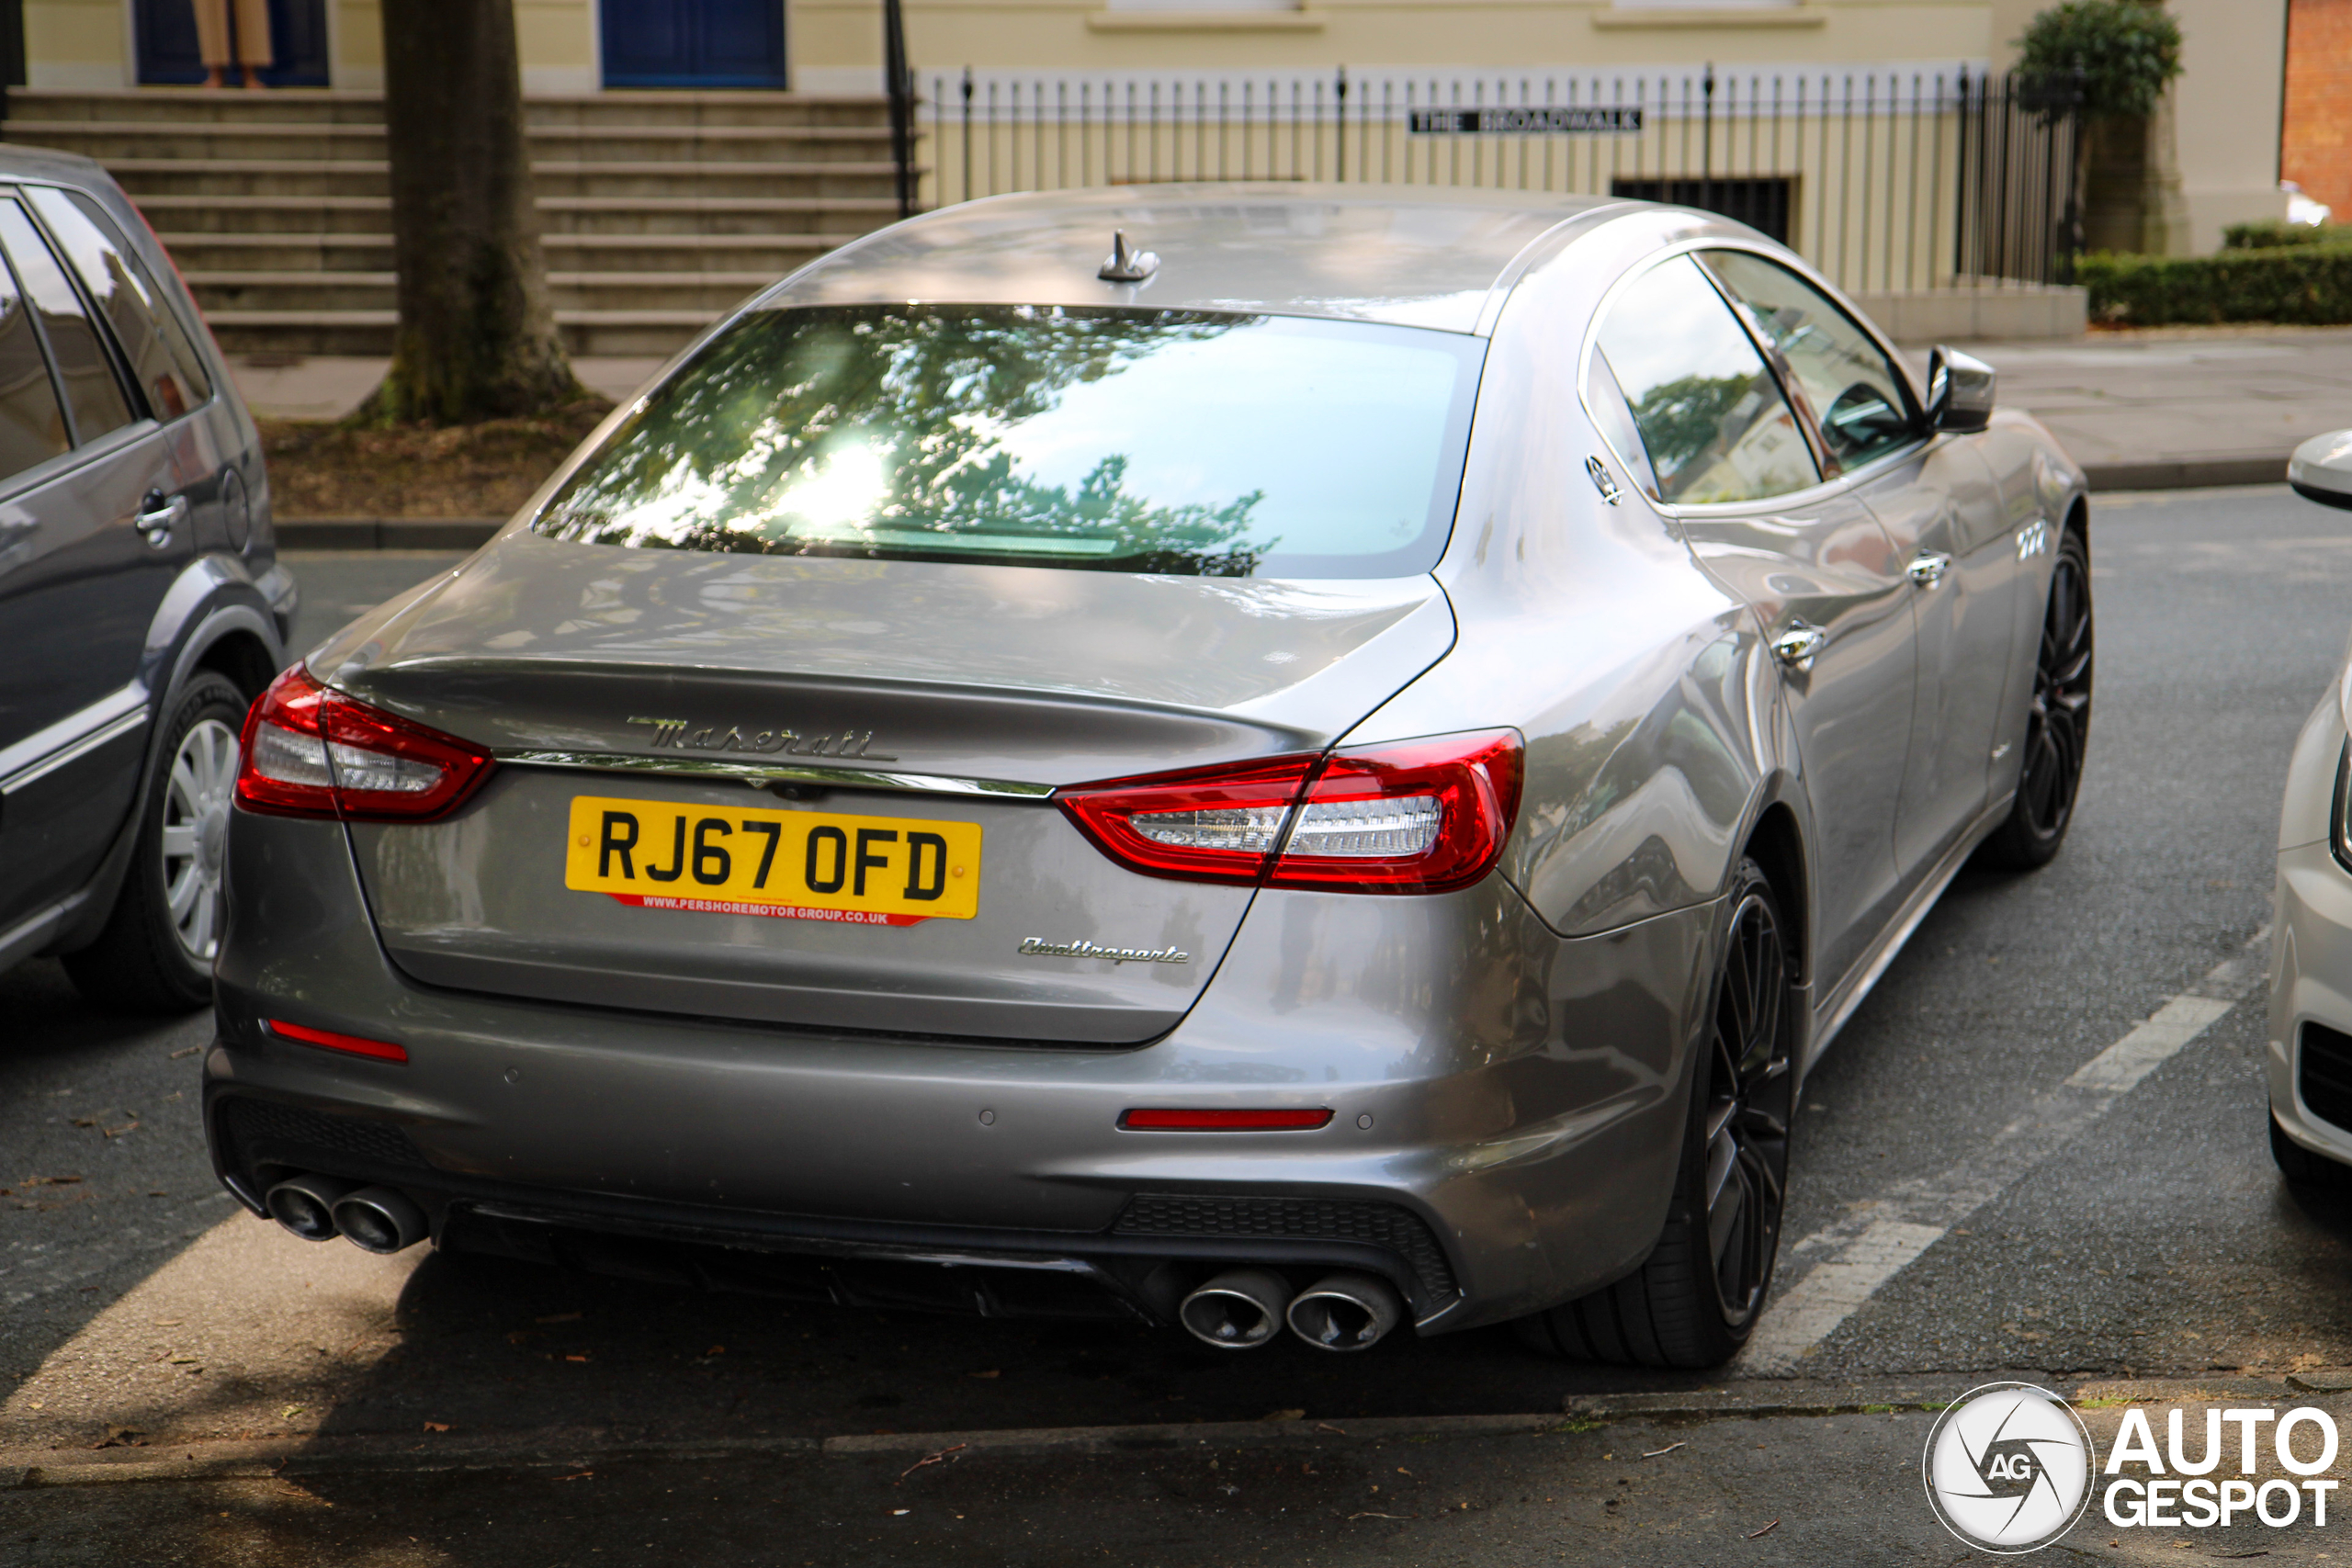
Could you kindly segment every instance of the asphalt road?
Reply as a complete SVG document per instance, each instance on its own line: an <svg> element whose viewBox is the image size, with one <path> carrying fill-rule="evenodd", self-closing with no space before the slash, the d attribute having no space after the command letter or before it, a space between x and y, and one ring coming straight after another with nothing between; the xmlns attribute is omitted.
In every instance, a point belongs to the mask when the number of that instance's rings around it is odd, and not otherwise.
<svg viewBox="0 0 2352 1568"><path fill-rule="evenodd" d="M2100 653L2090 762L2073 839L2054 865L2025 878L1963 873L1807 1085L1793 1161L1783 1301L1870 1218L2003 1154L1997 1175L1926 1247L1787 1365L1676 1378L1535 1360L1503 1330L1387 1343L1364 1358L1329 1357L1288 1342L1244 1357L1214 1356L1170 1333L885 1315L718 1297L413 1252L390 1260L292 1240L214 1195L194 1114L195 1057L206 1023L134 1024L86 1010L48 962L0 979L0 1453L109 1459L127 1453L308 1456L322 1479L232 1473L157 1485L0 1490L0 1560L13 1562L1179 1562L1954 1561L1916 1490L1922 1415L1861 1407L1949 1398L1987 1377L2030 1375L2070 1390L2225 1383L2278 1398L2289 1377L2352 1386L2352 1211L2288 1193L2265 1147L2258 989L2088 1121L2043 1114L2069 1075L2247 946L2266 919L2279 781L2294 730L2324 689L2352 619L2352 517L2258 489L2113 499L2093 519ZM304 646L357 608L446 564L442 557L304 558ZM1269 1440L1046 1439L1035 1429L1245 1422ZM1399 1427L1374 1442L1364 1419L1556 1415L1579 1399L1586 1416L1508 1435ZM2175 1541L2087 1527L2069 1545L2100 1560L2174 1559ZM2320 1531L2178 1542L2298 1561L2329 1550ZM934 1433L1031 1432L998 1452L974 1447L902 1478ZM1741 1420L1645 1413L1642 1400L1726 1402ZM1791 1401L1846 1405L1848 1415L1753 1414ZM465 1449L460 1472L416 1469Z"/></svg>

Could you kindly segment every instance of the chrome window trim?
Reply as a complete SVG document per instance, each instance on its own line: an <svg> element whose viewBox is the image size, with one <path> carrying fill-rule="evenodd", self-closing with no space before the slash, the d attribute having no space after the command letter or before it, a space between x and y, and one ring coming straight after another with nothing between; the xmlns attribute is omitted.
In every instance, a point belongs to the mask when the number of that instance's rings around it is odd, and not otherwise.
<svg viewBox="0 0 2352 1568"><path fill-rule="evenodd" d="M1914 458L1942 433L1928 432L1912 443L1803 490L1747 502L1681 504L1665 502L1634 477L1641 471L1610 441L1604 423L1593 414L1590 369L1593 355L1600 351L1599 329L1621 297L1636 279L1674 258L1704 250L1742 250L1787 267L1838 304L1889 357L1908 382L1909 367L1843 294L1792 254L1774 245L1726 236L1689 239L1662 247L1620 275L1599 299L1588 321L1577 362L1577 390L1579 407L1603 448L1628 481L1659 514L1673 519L1704 520L1800 510L1829 500L1875 478L1897 463ZM1729 299L1724 300L1726 311L1745 334L1748 329ZM1780 372L1759 348L1769 372L1780 382Z"/></svg>
<svg viewBox="0 0 2352 1568"><path fill-rule="evenodd" d="M727 761L712 759L618 753L518 750L492 752L496 761L506 765L741 782L756 786L773 783L805 784L825 786L971 795L1042 799L1051 795L1057 786L1023 782L925 774L900 771Z"/></svg>
<svg viewBox="0 0 2352 1568"><path fill-rule="evenodd" d="M98 192L55 179L19 178L12 182L12 189L20 193L35 186L82 197L97 208L119 247L143 269L155 294L155 306L170 315L200 356L209 331L195 332L164 288L145 257L141 256ZM139 407L147 409L147 418L161 427L176 423L212 407L221 398L221 377L209 364L205 367L212 384L209 395L170 420L162 420L149 403L144 388L136 386L128 366L128 357L109 319L105 322L104 338L112 349L119 378L136 391ZM105 318L89 298L88 286L34 204L28 197L21 204L91 309L94 319Z"/></svg>
<svg viewBox="0 0 2352 1568"><path fill-rule="evenodd" d="M135 681L0 751L0 796L12 794L116 739L135 731L148 723L148 691Z"/></svg>

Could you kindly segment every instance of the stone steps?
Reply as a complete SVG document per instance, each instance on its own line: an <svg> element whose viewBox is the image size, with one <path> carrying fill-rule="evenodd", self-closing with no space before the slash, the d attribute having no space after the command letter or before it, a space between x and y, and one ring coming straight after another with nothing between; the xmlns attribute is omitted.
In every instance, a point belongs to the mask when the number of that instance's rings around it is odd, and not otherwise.
<svg viewBox="0 0 2352 1568"><path fill-rule="evenodd" d="M526 130L556 316L571 353L605 355L665 355L766 283L898 216L886 103L879 97L740 92L631 92L527 99ZM389 184L380 96L349 92L207 93L192 90L75 92L44 89L12 93L5 140L78 152L107 165L162 235L225 348L267 354L388 354L396 320Z"/></svg>

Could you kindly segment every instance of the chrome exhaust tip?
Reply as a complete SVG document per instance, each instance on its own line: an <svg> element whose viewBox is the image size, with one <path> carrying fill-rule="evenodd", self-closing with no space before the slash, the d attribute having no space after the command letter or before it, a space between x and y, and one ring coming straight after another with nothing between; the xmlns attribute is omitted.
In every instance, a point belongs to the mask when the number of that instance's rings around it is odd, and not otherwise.
<svg viewBox="0 0 2352 1568"><path fill-rule="evenodd" d="M266 1211L286 1231L304 1239L316 1242L332 1239L340 1232L333 1212L335 1204L357 1185L352 1181L306 1173L279 1182L268 1189L264 1201Z"/></svg>
<svg viewBox="0 0 2352 1568"><path fill-rule="evenodd" d="M1404 1303L1396 1290L1385 1280L1364 1273L1340 1272L1329 1275L1297 1295L1288 1307L1286 1316L1291 1330L1312 1346L1332 1351L1357 1351L1370 1348L1396 1326L1404 1317Z"/></svg>
<svg viewBox="0 0 2352 1568"><path fill-rule="evenodd" d="M1184 1327L1200 1342L1223 1349L1251 1349L1272 1340L1282 1325L1291 1292L1287 1281L1269 1269L1240 1268L1219 1274L1184 1297L1178 1314Z"/></svg>
<svg viewBox="0 0 2352 1568"><path fill-rule="evenodd" d="M334 1222L346 1238L363 1250L380 1255L393 1254L426 1237L430 1230L426 1216L419 1206L398 1190L384 1187L370 1187L345 1194L333 1205Z"/></svg>

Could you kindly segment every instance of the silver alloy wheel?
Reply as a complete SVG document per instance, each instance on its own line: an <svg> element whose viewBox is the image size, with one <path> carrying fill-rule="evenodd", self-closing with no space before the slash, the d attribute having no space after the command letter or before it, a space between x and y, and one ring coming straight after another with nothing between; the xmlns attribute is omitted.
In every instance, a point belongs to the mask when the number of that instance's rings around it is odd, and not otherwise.
<svg viewBox="0 0 2352 1568"><path fill-rule="evenodd" d="M236 732L217 719L205 719L193 726L182 739L172 761L164 797L161 838L164 887L175 933L187 955L208 967L217 954L220 899L225 835L240 751Z"/></svg>

